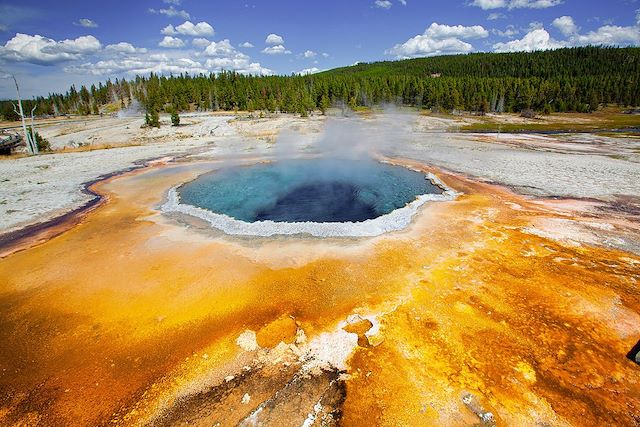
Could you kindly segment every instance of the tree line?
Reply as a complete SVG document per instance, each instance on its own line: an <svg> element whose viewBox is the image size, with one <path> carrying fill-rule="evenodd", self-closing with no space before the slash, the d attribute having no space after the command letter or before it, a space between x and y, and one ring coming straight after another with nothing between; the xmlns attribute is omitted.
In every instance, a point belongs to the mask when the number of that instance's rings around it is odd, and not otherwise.
<svg viewBox="0 0 640 427"><path fill-rule="evenodd" d="M543 112L589 112L606 103L622 106L637 106L640 102L640 48L580 47L528 53L478 53L359 64L311 75L269 76L244 75L229 71L206 75L162 75L136 76L134 80L119 79L77 89L73 85L65 94L54 94L25 101L25 111L37 104L37 114L98 114L129 106L135 99L149 115L161 112L226 110L295 112L305 115L314 110L324 111L332 105L344 103L353 108L389 103L450 111L457 110L484 112L517 112L531 109ZM10 101L2 101L0 105L0 114L7 119L16 119Z"/></svg>

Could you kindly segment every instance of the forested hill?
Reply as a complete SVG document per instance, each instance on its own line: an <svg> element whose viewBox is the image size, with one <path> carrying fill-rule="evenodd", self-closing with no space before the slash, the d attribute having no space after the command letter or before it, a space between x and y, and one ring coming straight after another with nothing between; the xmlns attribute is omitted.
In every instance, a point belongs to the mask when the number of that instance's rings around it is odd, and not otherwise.
<svg viewBox="0 0 640 427"><path fill-rule="evenodd" d="M476 53L465 55L453 55L369 63L360 63L352 66L330 70L321 74L336 75L356 75L360 77L384 77L401 75L415 77L430 76L436 73L446 77L500 78L508 77L525 78L539 77L546 78L601 76L605 77L613 75L636 76L640 73L640 48L630 47L624 48L583 47L525 53Z"/></svg>
<svg viewBox="0 0 640 427"><path fill-rule="evenodd" d="M88 87L71 87L65 94L53 94L26 102L25 110L30 112L33 105L37 104L36 114L98 114L112 112L137 100L147 112L155 116L159 112L194 110L262 110L300 113L304 115L313 110L324 110L333 105L345 103L352 107L391 103L449 111L454 110L511 112L532 109L543 112L592 111L604 104L616 104L622 106L640 106L640 48L582 47L530 53L483 53L361 64L305 76L246 76L231 72L207 75L137 76L131 80L111 80ZM0 114L8 119L17 119L10 102L0 102Z"/></svg>

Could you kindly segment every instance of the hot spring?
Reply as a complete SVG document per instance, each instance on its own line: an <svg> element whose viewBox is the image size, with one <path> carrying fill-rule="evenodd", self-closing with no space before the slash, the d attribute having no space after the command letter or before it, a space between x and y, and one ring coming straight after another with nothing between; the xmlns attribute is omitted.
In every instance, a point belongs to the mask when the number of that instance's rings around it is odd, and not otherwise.
<svg viewBox="0 0 640 427"><path fill-rule="evenodd" d="M262 236L300 234L309 234L320 237L343 236L373 236L406 227L419 206L430 200L446 200L455 196L436 177L398 166L367 160L314 159L310 160L291 160L218 170L202 175L196 179L171 190L162 211L183 213L201 218L228 234Z"/></svg>

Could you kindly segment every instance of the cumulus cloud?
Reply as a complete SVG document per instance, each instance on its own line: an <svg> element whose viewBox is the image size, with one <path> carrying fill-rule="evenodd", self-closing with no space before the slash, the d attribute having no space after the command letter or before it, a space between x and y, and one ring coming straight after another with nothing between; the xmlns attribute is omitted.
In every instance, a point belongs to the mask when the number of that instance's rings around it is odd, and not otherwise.
<svg viewBox="0 0 640 427"><path fill-rule="evenodd" d="M320 69L316 67L311 67L313 68L307 68L299 71L295 73L301 75L306 75L313 74L317 73L321 71Z"/></svg>
<svg viewBox="0 0 640 427"><path fill-rule="evenodd" d="M267 47L260 52L271 55L289 54L293 53L291 51L286 49L284 45L284 38L277 34L271 33L266 37L265 42L268 45L272 45Z"/></svg>
<svg viewBox="0 0 640 427"><path fill-rule="evenodd" d="M575 23L572 17L568 16L563 16L555 19L551 24L556 28L565 36L570 36L578 33L579 29Z"/></svg>
<svg viewBox="0 0 640 427"><path fill-rule="evenodd" d="M194 24L188 20L183 23L175 27L172 24L168 25L161 30L161 33L165 35L181 35L195 37L210 36L214 35L215 32L212 26L206 22L201 22Z"/></svg>
<svg viewBox="0 0 640 427"><path fill-rule="evenodd" d="M630 26L626 27L611 25L607 25L583 35L576 34L569 39L569 43L573 46L586 45L605 45L612 46L635 45L640 44L640 29L636 26Z"/></svg>
<svg viewBox="0 0 640 427"><path fill-rule="evenodd" d="M272 55L289 54L293 53L291 51L286 49L283 45L276 45L274 46L270 46L262 50L261 52L265 54Z"/></svg>
<svg viewBox="0 0 640 427"><path fill-rule="evenodd" d="M229 56L234 55L239 52L237 52L228 39L225 39L218 42L211 42L206 48L203 52L205 56Z"/></svg>
<svg viewBox="0 0 640 427"><path fill-rule="evenodd" d="M161 34L168 35L176 35L178 34L174 26L170 24L169 24L161 30Z"/></svg>
<svg viewBox="0 0 640 427"><path fill-rule="evenodd" d="M169 57L165 55L147 55L143 57L132 57L118 60L118 59L103 60L93 63L84 63L65 67L65 72L99 75L127 74L132 75L145 75L152 72L158 74L167 74L172 73L177 74L187 72L194 74L204 73L208 72L207 68L200 63L189 58L183 57Z"/></svg>
<svg viewBox="0 0 640 427"><path fill-rule="evenodd" d="M107 45L104 50L108 52L113 52L123 54L146 53L148 49L144 48L136 48L131 44L127 42L119 42L121 43Z"/></svg>
<svg viewBox="0 0 640 427"><path fill-rule="evenodd" d="M176 9L172 4L168 9L161 9L157 10L152 8L148 9L150 13L164 15L168 17L179 17L185 19L190 19L190 14L184 10L180 10Z"/></svg>
<svg viewBox="0 0 640 427"><path fill-rule="evenodd" d="M304 52L303 55L306 58L315 58L317 55L317 53L313 51L309 50L308 50Z"/></svg>
<svg viewBox="0 0 640 427"><path fill-rule="evenodd" d="M474 39L485 38L489 35L488 31L481 26L464 26L460 25L454 26L444 25L436 23L432 23L430 27L426 29L422 35L418 35L401 44L397 44L385 53L392 54L399 58L406 58L424 56L431 56L443 54L467 53L473 51L473 45L462 40L465 39Z"/></svg>
<svg viewBox="0 0 640 427"><path fill-rule="evenodd" d="M205 65L209 70L217 72L224 70L232 70L244 74L267 75L273 74L273 71L267 68L263 67L258 63L251 63L248 57L244 56L237 56L235 57L207 59Z"/></svg>
<svg viewBox="0 0 640 427"><path fill-rule="evenodd" d="M562 4L564 0L473 0L471 4L473 6L479 7L484 10L488 10L501 8L514 9L522 9L526 8L531 9L542 9L556 6Z"/></svg>
<svg viewBox="0 0 640 427"><path fill-rule="evenodd" d="M102 47L100 42L94 36L82 36L75 39L69 39L58 41L38 35L30 35L17 33L12 39L8 40L4 46L0 46L0 58L10 61L21 62L26 62L43 65L48 65L71 60L79 59L86 55L93 54L99 51Z"/></svg>
<svg viewBox="0 0 640 427"><path fill-rule="evenodd" d="M183 0L164 0L162 1L166 4L174 5L178 6L181 5L182 1Z"/></svg>
<svg viewBox="0 0 640 427"><path fill-rule="evenodd" d="M83 27L88 28L94 28L98 27L98 24L92 20L87 18L82 18L77 21L73 22L74 25Z"/></svg>
<svg viewBox="0 0 640 427"><path fill-rule="evenodd" d="M546 50L564 47L564 44L551 38L550 34L545 29L541 28L530 31L522 39L505 42L497 43L493 45L493 49L497 52L509 52L524 51L529 52L539 50Z"/></svg>
<svg viewBox="0 0 640 427"><path fill-rule="evenodd" d="M238 46L245 48L252 48L255 46L249 42L245 42L241 44Z"/></svg>
<svg viewBox="0 0 640 427"><path fill-rule="evenodd" d="M392 4L391 1L387 0L375 0L374 5L379 8L387 9L391 8Z"/></svg>
<svg viewBox="0 0 640 427"><path fill-rule="evenodd" d="M284 40L282 36L275 34L271 33L273 34L270 34L266 37L265 42L267 44L276 45L280 45L284 44Z"/></svg>
<svg viewBox="0 0 640 427"><path fill-rule="evenodd" d="M176 37L169 36L165 36L162 41L159 42L158 46L166 48L180 48L185 46L184 41Z"/></svg>
<svg viewBox="0 0 640 427"><path fill-rule="evenodd" d="M100 60L96 62L88 62L66 66L65 71L69 72L96 75L111 75L115 74L144 75L152 72L157 74L184 73L196 74L231 70L244 74L270 75L274 72L256 62L251 62L250 57L234 49L229 40L223 40L219 42L211 42L198 58L190 57L191 53L178 49L167 50L157 53L121 55Z"/></svg>
<svg viewBox="0 0 640 427"><path fill-rule="evenodd" d="M274 74L272 70L262 67L259 63L251 62L249 56L236 50L227 38L218 42L211 42L203 52L203 55L208 58L205 63L206 68L218 72L222 70L232 70L243 73L248 74L269 75Z"/></svg>
<svg viewBox="0 0 640 427"><path fill-rule="evenodd" d="M202 48L207 46L211 43L208 39L204 38L194 38L191 43L195 46L198 47Z"/></svg>
<svg viewBox="0 0 640 427"><path fill-rule="evenodd" d="M541 24L537 23L532 24L528 33L521 39L503 43L497 43L493 45L493 49L498 52L530 51L555 49L565 47L571 47L591 45L623 46L640 44L640 28L637 26L629 26L625 27L612 25L606 25L585 34L579 34L579 28L570 17L562 17L553 21L552 25L560 30L567 38L563 40L557 40L552 38L546 29L543 28Z"/></svg>
<svg viewBox="0 0 640 427"><path fill-rule="evenodd" d="M212 26L206 22L200 22L194 25L191 21L186 21L182 24L177 26L174 30L179 34L189 36L210 36L214 35L214 30Z"/></svg>

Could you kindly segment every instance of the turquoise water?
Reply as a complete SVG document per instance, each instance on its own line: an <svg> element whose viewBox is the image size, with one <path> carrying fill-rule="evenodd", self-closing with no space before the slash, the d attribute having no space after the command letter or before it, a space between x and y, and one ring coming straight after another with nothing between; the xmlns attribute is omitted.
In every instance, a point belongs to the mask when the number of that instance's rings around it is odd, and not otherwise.
<svg viewBox="0 0 640 427"><path fill-rule="evenodd" d="M358 222L384 215L413 201L420 194L441 194L442 190L426 179L424 174L401 167L379 163L371 160L363 161L315 159L311 160L293 160L226 169L203 175L178 188L181 202L203 208L216 213L225 214L241 221L250 222L269 220L281 222Z"/></svg>

